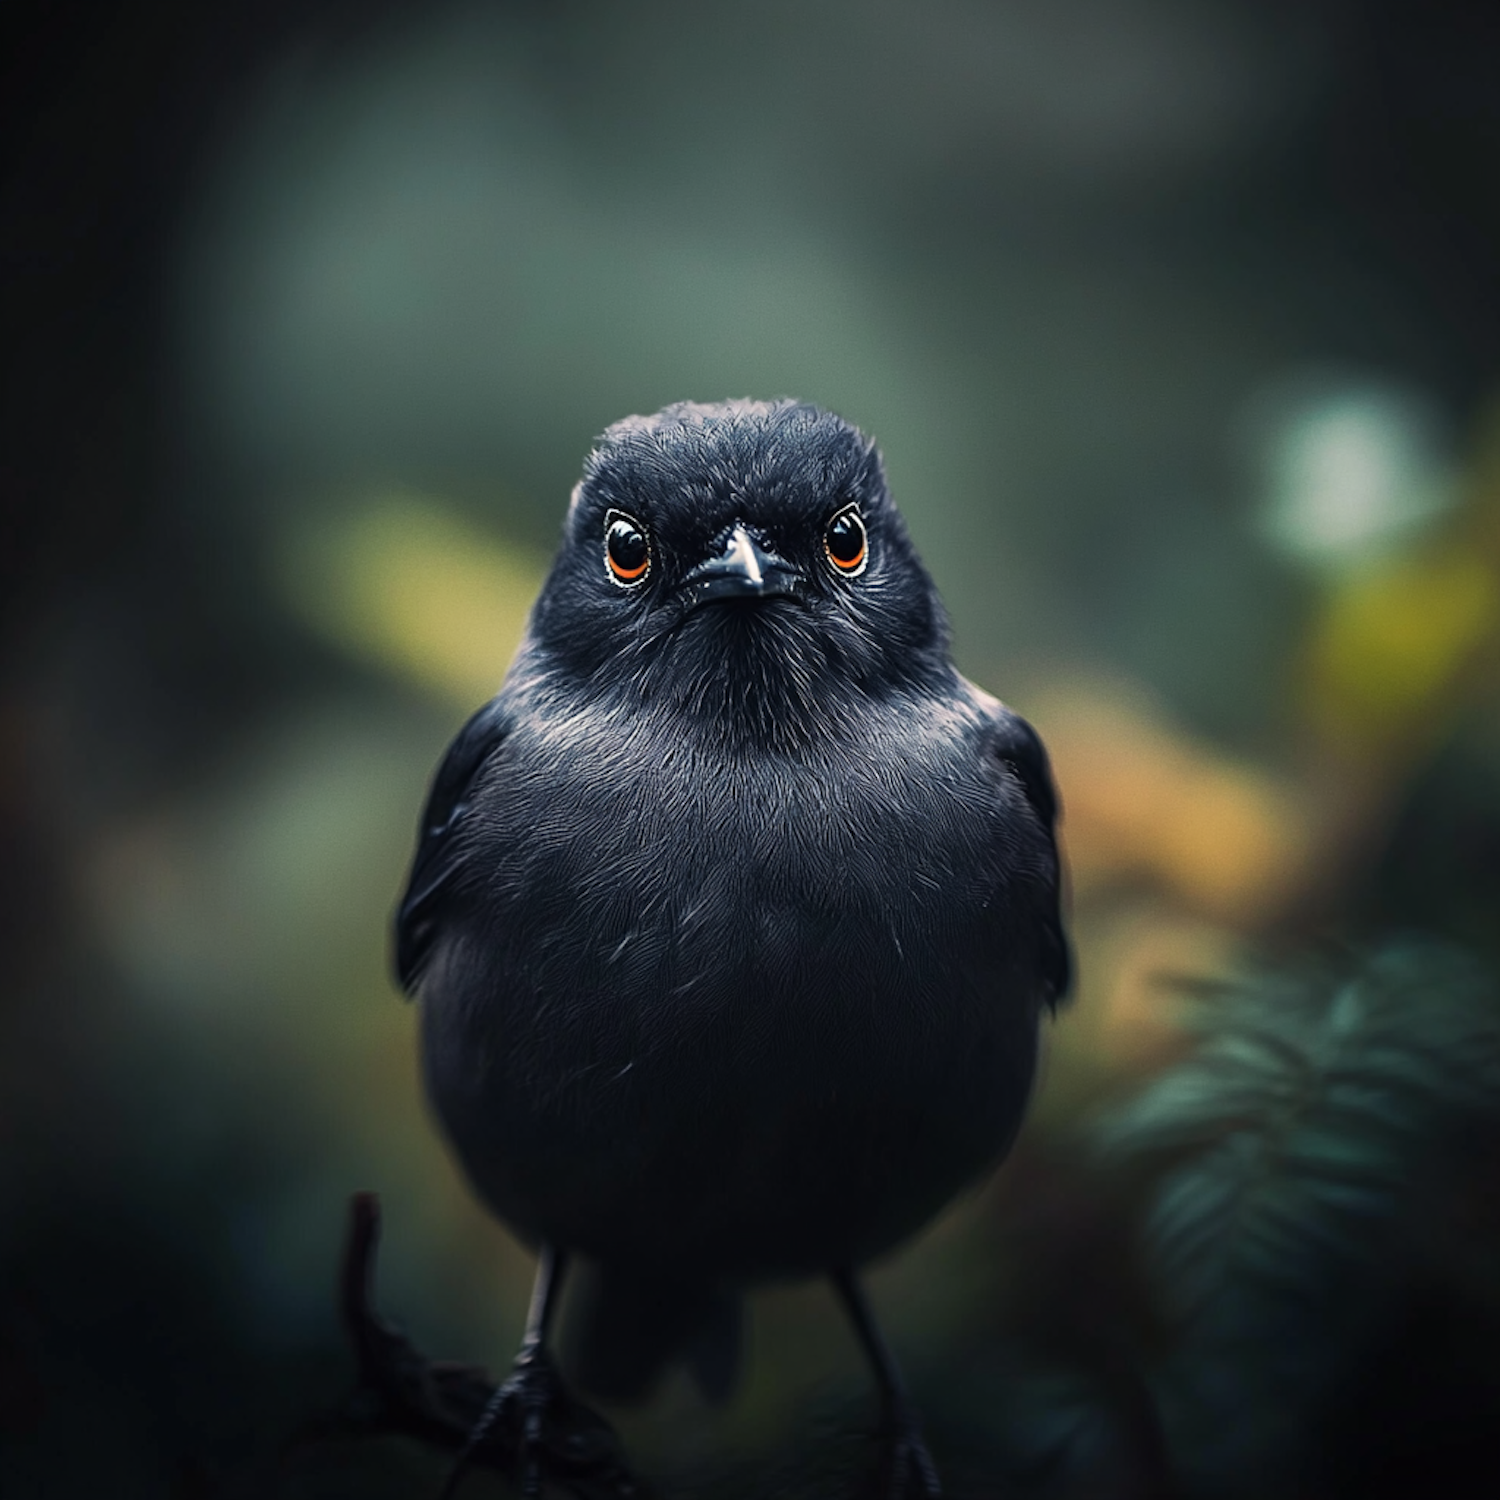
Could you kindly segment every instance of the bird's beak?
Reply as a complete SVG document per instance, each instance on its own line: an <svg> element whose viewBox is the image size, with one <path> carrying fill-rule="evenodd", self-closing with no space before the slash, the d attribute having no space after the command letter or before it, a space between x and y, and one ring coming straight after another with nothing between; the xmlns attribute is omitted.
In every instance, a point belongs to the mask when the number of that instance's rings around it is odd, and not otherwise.
<svg viewBox="0 0 1500 1500"><path fill-rule="evenodd" d="M764 547L741 525L735 525L722 552L691 571L682 584L690 608L713 600L762 598L775 595L796 596L804 580L802 574L772 551Z"/></svg>

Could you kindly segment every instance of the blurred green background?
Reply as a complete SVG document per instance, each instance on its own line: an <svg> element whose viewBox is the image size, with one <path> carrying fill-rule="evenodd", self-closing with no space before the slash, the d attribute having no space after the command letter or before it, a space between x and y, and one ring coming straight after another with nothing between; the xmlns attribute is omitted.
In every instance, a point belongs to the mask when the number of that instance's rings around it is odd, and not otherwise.
<svg viewBox="0 0 1500 1500"><path fill-rule="evenodd" d="M807 0L791 3L141 4L96 8L35 2L7 8L3 218L5 365L0 531L0 1491L12 1495L430 1494L438 1462L398 1441L277 1453L285 1437L349 1386L332 1293L348 1193L378 1189L388 1217L380 1297L429 1353L504 1365L523 1316L531 1263L472 1203L426 1116L416 1083L412 1017L386 975L386 930L426 781L451 733L502 677L591 438L617 417L679 400L793 394L838 410L880 441L895 494L951 609L960 666L1034 719L1052 749L1063 798L1081 986L1050 1036L1043 1088L1013 1164L873 1277L877 1301L918 1388L955 1493L1365 1495L1459 1484L1500 1422L1495 1007L1483 980L1500 947L1500 26L1473 5L1229 0ZM1339 1191L1380 1178L1371 1224L1421 1226L1438 1249L1384 1239L1368 1294L1332 1319L1327 1291L1373 1231L1282 1204L1273 1213L1294 1291L1204 1335L1160 1294L1161 1173L1099 1152L1101 1112L1164 1085L1191 1093L1196 1035L1270 1037L1256 1092L1209 1068L1214 1140L1263 1143L1256 1182L1285 1168L1329 1078L1366 1083L1316 1170ZM746 1391L721 1414L676 1388L624 1427L668 1493L793 1493L866 1408L860 1363L824 1291L799 1287L757 1302ZM1337 1063L1312 1040L1347 974L1403 934L1434 934L1471 954L1376 961L1368 1050ZM1228 1012L1200 996L1253 961L1299 978L1263 978ZM1216 1231L1236 1244L1260 1222L1222 1210ZM1208 1215L1232 1163L1187 1194Z"/></svg>

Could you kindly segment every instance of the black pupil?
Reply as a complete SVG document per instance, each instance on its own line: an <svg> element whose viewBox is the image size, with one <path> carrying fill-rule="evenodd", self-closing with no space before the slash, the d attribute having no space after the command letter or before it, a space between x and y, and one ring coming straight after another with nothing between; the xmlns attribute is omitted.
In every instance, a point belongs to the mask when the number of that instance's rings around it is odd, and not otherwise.
<svg viewBox="0 0 1500 1500"><path fill-rule="evenodd" d="M634 526L623 520L616 520L610 525L607 544L610 557L619 569L627 573L633 573L640 569L648 556L648 545L645 536Z"/></svg>
<svg viewBox="0 0 1500 1500"><path fill-rule="evenodd" d="M864 545L864 528L858 517L850 512L834 519L828 528L827 543L830 554L836 562L851 566L859 561Z"/></svg>

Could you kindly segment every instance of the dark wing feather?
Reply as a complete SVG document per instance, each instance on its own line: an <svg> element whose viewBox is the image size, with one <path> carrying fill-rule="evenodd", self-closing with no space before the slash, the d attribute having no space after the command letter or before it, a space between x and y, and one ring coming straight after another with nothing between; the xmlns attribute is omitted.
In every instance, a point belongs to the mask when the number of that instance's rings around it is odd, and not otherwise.
<svg viewBox="0 0 1500 1500"><path fill-rule="evenodd" d="M395 969L402 989L411 994L430 956L439 923L440 909L460 865L454 834L470 808L470 793L477 775L502 744L509 726L497 700L486 704L468 720L449 748L435 776L422 817L412 869L395 918Z"/></svg>
<svg viewBox="0 0 1500 1500"><path fill-rule="evenodd" d="M1044 981L1049 991L1048 1003L1054 1008L1068 993L1072 975L1070 948L1063 928L1060 903L1060 856L1056 855L1055 835L1059 803L1046 750L1038 734L1027 721L1003 706L995 716L990 751L1015 775L1031 807L1048 834L1054 853L1053 876L1041 893L1038 910L1041 925L1040 950Z"/></svg>

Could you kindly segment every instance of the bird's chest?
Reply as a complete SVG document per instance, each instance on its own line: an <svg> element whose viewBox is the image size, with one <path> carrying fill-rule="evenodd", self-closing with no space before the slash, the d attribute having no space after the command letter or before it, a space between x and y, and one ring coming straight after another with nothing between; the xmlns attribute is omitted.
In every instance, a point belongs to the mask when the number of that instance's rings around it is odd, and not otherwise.
<svg viewBox="0 0 1500 1500"><path fill-rule="evenodd" d="M653 748L616 740L562 755L520 744L473 849L473 930L484 935L505 989L544 1000L550 1013L582 1011L599 1027L611 1016L634 1028L668 1027L680 1036L714 1016L752 1025L758 1013L786 1011L810 1019L901 981L920 992L937 975L951 984L972 958L954 943L973 942L998 889L993 788L949 746L892 734L873 744L842 745L802 758L731 757L680 744Z"/></svg>
<svg viewBox="0 0 1500 1500"><path fill-rule="evenodd" d="M746 765L674 747L670 754L552 757L522 745L470 851L467 905L424 998L429 1085L459 1147L503 1215L585 1241L596 1221L563 1232L574 1202L618 1204L597 1216L625 1241L656 1219L679 1219L682 1200L702 1203L706 1224L772 1223L774 1202L803 1225L867 1226L876 1239L905 1229L991 1157L1013 1128L1030 1072L1035 1004L1027 986L1008 983L1003 945L1006 863L995 817L1004 800L960 759L918 743L831 754L819 763Z"/></svg>

